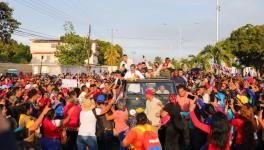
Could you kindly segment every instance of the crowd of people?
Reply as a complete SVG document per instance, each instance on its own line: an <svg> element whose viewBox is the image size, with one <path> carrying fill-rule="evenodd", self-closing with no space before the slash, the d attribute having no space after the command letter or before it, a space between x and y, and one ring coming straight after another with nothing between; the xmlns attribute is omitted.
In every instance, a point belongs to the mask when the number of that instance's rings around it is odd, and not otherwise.
<svg viewBox="0 0 264 150"><path fill-rule="evenodd" d="M196 72L184 71L180 69L175 69L167 57L161 64L155 61L151 67L145 60L136 65L126 55L124 55L119 69L111 73L105 72L93 75L81 74L63 74L56 76L23 74L16 77L2 76L0 84L0 149L7 150L27 150L31 149L56 150L136 150L225 150L233 149L238 150L247 150L264 149L264 122L263 118L264 100L264 81L259 78L237 74L220 74L216 75L204 71ZM122 95L122 89L126 80L137 80L157 77L167 78L174 81L178 94L170 94L165 88L161 86L158 93L168 96L168 102L164 105L152 89L145 90L146 108L127 109L126 100ZM79 82L77 87L62 87L62 79L75 79Z"/></svg>

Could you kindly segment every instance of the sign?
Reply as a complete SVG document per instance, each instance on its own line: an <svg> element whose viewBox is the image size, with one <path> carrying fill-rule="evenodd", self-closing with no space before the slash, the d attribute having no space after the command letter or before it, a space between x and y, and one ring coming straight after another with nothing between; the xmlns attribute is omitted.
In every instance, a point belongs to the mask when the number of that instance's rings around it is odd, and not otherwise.
<svg viewBox="0 0 264 150"><path fill-rule="evenodd" d="M62 79L62 87L64 88L68 88L73 87L73 88L77 87L77 80L75 79Z"/></svg>

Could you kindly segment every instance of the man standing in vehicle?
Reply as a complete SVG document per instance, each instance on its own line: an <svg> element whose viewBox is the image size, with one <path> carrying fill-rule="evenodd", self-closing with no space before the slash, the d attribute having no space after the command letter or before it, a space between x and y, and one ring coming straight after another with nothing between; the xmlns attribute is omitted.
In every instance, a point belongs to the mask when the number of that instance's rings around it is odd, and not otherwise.
<svg viewBox="0 0 264 150"><path fill-rule="evenodd" d="M125 74L124 79L129 80L144 79L144 77L137 69L136 71L136 67L133 63L130 67L130 70Z"/></svg>
<svg viewBox="0 0 264 150"><path fill-rule="evenodd" d="M120 64L120 68L124 67L127 71L128 70L130 69L130 65L134 64L132 63L134 62L130 59L128 57L125 53L122 58L122 62Z"/></svg>

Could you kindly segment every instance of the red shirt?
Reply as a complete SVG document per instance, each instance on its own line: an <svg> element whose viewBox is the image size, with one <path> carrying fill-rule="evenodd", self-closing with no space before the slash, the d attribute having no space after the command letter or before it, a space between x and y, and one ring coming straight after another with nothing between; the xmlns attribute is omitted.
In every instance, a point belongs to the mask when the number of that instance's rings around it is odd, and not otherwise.
<svg viewBox="0 0 264 150"><path fill-rule="evenodd" d="M197 118L193 110L191 113L190 111L190 116L195 126L196 127L200 129L208 134L208 139L210 139L211 133L211 127L205 124L200 122ZM208 150L221 150L217 147L216 147L208 140L209 141L208 144ZM225 150L230 150L230 144L229 142L231 140L232 136L231 131L229 133L229 141L228 140Z"/></svg>
<svg viewBox="0 0 264 150"><path fill-rule="evenodd" d="M59 136L60 134L59 128L54 125L51 120L49 120L45 117L43 121L43 135L48 138L57 138L61 137Z"/></svg>
<svg viewBox="0 0 264 150"><path fill-rule="evenodd" d="M243 129L244 120L237 118L236 119L232 119L230 122L230 124L234 126L236 131L236 144L242 144L243 142L243 138L242 133L243 133L242 129Z"/></svg>
<svg viewBox="0 0 264 150"><path fill-rule="evenodd" d="M75 107L70 117L70 119L68 123L67 122L66 127L70 128L74 128L75 129L79 127L79 118L81 109L79 105L75 105L74 103L68 103L64 108L64 116L66 117L68 115L68 111L73 107Z"/></svg>

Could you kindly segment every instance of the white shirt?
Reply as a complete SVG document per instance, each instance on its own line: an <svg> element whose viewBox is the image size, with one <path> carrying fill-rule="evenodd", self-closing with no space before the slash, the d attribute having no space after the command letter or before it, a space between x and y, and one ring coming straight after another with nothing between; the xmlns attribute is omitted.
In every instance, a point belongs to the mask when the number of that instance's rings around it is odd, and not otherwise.
<svg viewBox="0 0 264 150"><path fill-rule="evenodd" d="M78 98L85 98L86 92L83 91L83 93L82 91Z"/></svg>
<svg viewBox="0 0 264 150"><path fill-rule="evenodd" d="M210 101L210 97L208 93L206 93L203 95L203 99L204 103L207 103L207 105Z"/></svg>
<svg viewBox="0 0 264 150"><path fill-rule="evenodd" d="M124 64L124 67L128 70L130 70L130 65L134 64L132 63L134 62L130 59L128 59L127 62L123 61L120 63L120 69Z"/></svg>
<svg viewBox="0 0 264 150"><path fill-rule="evenodd" d="M78 133L78 135L85 136L95 136L96 128L96 118L92 110L88 110L90 111L81 111L80 114L80 125Z"/></svg>
<svg viewBox="0 0 264 150"><path fill-rule="evenodd" d="M139 78L140 79L144 79L144 76L137 70L135 70L135 73L133 73L130 71L129 71L125 74L124 78L127 79L134 78L132 77L136 74Z"/></svg>
<svg viewBox="0 0 264 150"><path fill-rule="evenodd" d="M156 115L160 113L161 109L160 105L158 104L162 102L158 99L154 97L153 98L151 101L147 100L146 103L146 107L145 112L147 116L147 118L151 121L153 126L156 126L160 124L160 117Z"/></svg>

